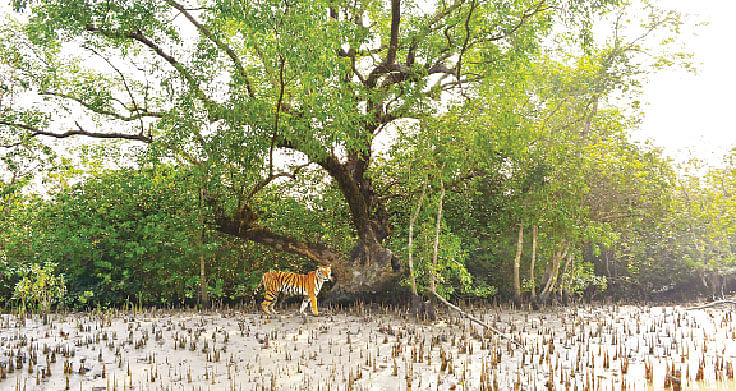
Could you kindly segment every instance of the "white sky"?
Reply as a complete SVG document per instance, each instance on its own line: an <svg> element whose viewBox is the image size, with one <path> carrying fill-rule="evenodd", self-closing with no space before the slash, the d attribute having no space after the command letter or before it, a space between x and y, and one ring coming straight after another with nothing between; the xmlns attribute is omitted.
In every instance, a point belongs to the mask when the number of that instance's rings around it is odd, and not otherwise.
<svg viewBox="0 0 736 391"><path fill-rule="evenodd" d="M666 155L680 161L695 157L717 166L725 154L736 146L736 123L732 116L736 110L733 94L736 89L736 53L732 41L736 36L736 22L732 19L736 12L736 0L661 0L660 5L689 14L694 22L708 21L708 26L696 28L697 35L688 29L680 37L695 56L696 74L676 69L666 70L650 76L644 87L643 97L645 118L639 129L632 130L633 139L637 141L651 140L654 145L662 147ZM0 1L0 15L9 11L9 2Z"/></svg>
<svg viewBox="0 0 736 391"><path fill-rule="evenodd" d="M736 37L736 22L733 18L736 13L736 0L663 0L662 5L691 15L693 21L706 21L708 25L696 29L697 36L686 30L681 38L695 57L696 75L682 70L667 70L649 77L649 82L644 86L645 118L640 129L631 131L635 140L651 139L655 145L662 147L667 155L681 162L692 156L718 166L724 154L736 146L736 123L734 117L736 110L734 95L736 88L736 50L732 42Z"/></svg>

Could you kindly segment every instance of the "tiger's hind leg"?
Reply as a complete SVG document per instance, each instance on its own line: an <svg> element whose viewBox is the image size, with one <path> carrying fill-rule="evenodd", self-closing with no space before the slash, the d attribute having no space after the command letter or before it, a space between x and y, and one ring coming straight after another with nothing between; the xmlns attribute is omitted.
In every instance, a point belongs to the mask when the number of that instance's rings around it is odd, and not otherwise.
<svg viewBox="0 0 736 391"><path fill-rule="evenodd" d="M299 313L303 316L306 316L305 311L308 307L310 303L309 299L307 298L305 298L300 308L300 309Z"/></svg>
<svg viewBox="0 0 736 391"><path fill-rule="evenodd" d="M276 313L273 309L273 305L276 303L277 299L277 293L273 291L269 290L268 290L265 295L264 300L262 303L262 307L263 311L267 314Z"/></svg>

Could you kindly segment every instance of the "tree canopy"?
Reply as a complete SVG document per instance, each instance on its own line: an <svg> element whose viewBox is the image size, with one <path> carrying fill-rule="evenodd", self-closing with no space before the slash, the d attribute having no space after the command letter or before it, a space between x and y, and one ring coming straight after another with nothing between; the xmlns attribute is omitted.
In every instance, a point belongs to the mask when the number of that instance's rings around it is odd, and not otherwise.
<svg viewBox="0 0 736 391"><path fill-rule="evenodd" d="M645 75L663 66L689 65L676 40L683 16L648 2L545 0L417 2L405 0L377 1L106 1L15 1L17 13L6 18L0 33L0 152L7 176L2 188L9 228L0 251L13 261L91 262L90 282L68 279L81 288L118 281L129 290L130 269L154 274L173 266L178 274L159 280L161 292L173 292L169 300L181 297L193 269L245 267L224 254L231 250L288 254L306 265L333 264L338 275L337 291L362 292L390 289L406 274L409 216L416 211L417 271L423 286L438 277L444 293L488 294L494 292L521 295L520 267L540 259L526 274L524 290L538 282L544 300L554 292L574 292L603 274L619 284L610 266L641 283L639 272L665 266L658 259L678 245L666 241L673 218L681 228L694 203L720 206L697 215L699 223L712 228L682 254L704 271L730 266L733 233L722 218L733 214L727 170L711 172L703 184L685 183L657 149L632 143L626 135L640 116L638 96ZM38 199L21 190L43 177L52 199ZM430 262L433 237L441 244L441 265ZM96 156L78 144L110 148ZM279 265L276 254L272 263L257 263L262 269Z"/></svg>

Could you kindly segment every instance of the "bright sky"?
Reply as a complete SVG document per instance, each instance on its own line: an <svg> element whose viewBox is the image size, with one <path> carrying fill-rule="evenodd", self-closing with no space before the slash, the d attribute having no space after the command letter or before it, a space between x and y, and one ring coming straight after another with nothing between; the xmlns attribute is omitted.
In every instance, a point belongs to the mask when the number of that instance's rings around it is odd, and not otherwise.
<svg viewBox="0 0 736 391"><path fill-rule="evenodd" d="M652 76L644 87L645 119L639 130L632 131L635 140L652 139L654 144L663 148L665 153L680 162L692 156L717 166L726 152L736 146L736 101L733 97L736 90L736 73L734 69L736 54L732 41L736 36L736 23L733 18L736 13L736 2L732 0L665 0L660 4L691 15L693 20L709 22L707 26L698 28L696 37L686 31L681 38L695 57L696 75L680 70L668 70Z"/></svg>
<svg viewBox="0 0 736 391"><path fill-rule="evenodd" d="M662 147L666 155L680 161L695 157L718 166L723 156L736 145L736 107L733 95L736 90L736 73L733 69L736 62L736 53L731 42L736 36L736 22L732 19L736 12L736 0L661 0L660 5L673 8L690 15L693 22L708 22L707 26L696 28L697 36L691 31L685 31L680 38L695 55L696 75L682 70L665 70L651 76L644 87L645 118L640 128L632 131L634 140L641 141L651 139L654 145ZM0 15L10 10L9 2L0 2Z"/></svg>

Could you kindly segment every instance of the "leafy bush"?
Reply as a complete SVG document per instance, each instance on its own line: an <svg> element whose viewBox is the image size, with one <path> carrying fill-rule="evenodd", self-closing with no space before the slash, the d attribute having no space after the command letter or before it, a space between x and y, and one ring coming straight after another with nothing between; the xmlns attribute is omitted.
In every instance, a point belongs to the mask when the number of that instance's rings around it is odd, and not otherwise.
<svg viewBox="0 0 736 391"><path fill-rule="evenodd" d="M23 312L41 312L45 313L49 311L52 304L60 302L65 296L66 292L66 284L63 274L56 274L56 264L52 263L46 263L42 265L38 263L34 263L30 265L21 265L13 271L21 278L15 285L12 298L19 303L19 309Z"/></svg>

